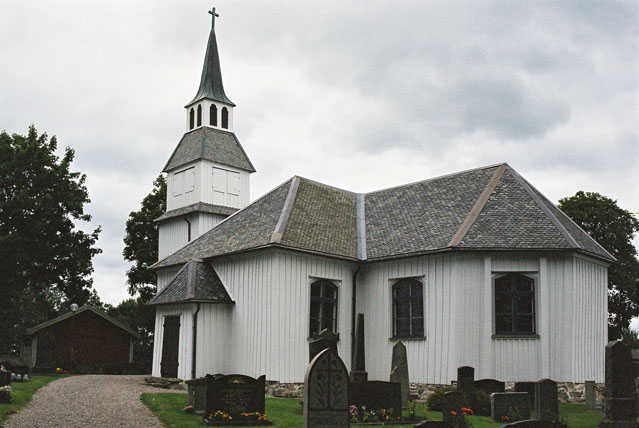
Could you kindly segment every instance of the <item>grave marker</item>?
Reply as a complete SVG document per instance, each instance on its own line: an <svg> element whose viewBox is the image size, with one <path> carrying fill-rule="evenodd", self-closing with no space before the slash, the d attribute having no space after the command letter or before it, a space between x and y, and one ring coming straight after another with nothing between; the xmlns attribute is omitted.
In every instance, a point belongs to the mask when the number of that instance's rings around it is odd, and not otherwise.
<svg viewBox="0 0 639 428"><path fill-rule="evenodd" d="M366 381L364 382L351 382L350 387L350 396L349 403L359 408L365 406L369 409L386 409L392 419L395 420L401 416L402 405L401 396L401 384L395 382L373 381Z"/></svg>
<svg viewBox="0 0 639 428"><path fill-rule="evenodd" d="M557 421L559 418L557 383L549 379L542 379L535 383L535 405L534 409L535 413L535 419L546 421Z"/></svg>
<svg viewBox="0 0 639 428"><path fill-rule="evenodd" d="M530 403L530 407L534 409L535 401L535 382L531 382L525 381L527 382L515 382L514 389L515 392L525 392L529 394L528 396Z"/></svg>
<svg viewBox="0 0 639 428"><path fill-rule="evenodd" d="M454 426L458 426L463 419L463 415L461 411L462 405L463 393L456 391L450 391L443 394L442 399L442 420Z"/></svg>
<svg viewBox="0 0 639 428"><path fill-rule="evenodd" d="M475 391L474 378L474 368L469 366L462 366L457 369L457 390L465 394L472 393Z"/></svg>
<svg viewBox="0 0 639 428"><path fill-rule="evenodd" d="M595 409L596 403L595 380L585 380L585 399L586 407L589 411Z"/></svg>
<svg viewBox="0 0 639 428"><path fill-rule="evenodd" d="M324 349L311 362L306 372L304 384L304 428L349 427L350 423L349 410L349 379L348 372L344 364L335 351L331 349Z"/></svg>
<svg viewBox="0 0 639 428"><path fill-rule="evenodd" d="M397 341L393 346L391 368L390 381L400 383L401 387L401 400L403 406L407 403L409 396L409 378L407 356L406 347L401 341Z"/></svg>
<svg viewBox="0 0 639 428"><path fill-rule="evenodd" d="M309 361L312 361L319 353L325 349L333 349L337 354L337 343L339 339L339 336L328 329L324 329L319 333L317 337L309 342Z"/></svg>
<svg viewBox="0 0 639 428"><path fill-rule="evenodd" d="M256 379L249 376L237 374L222 376L206 375L206 400L205 413L203 417L204 422L210 425L219 423L210 416L215 415L218 411L229 414L238 420L241 413L265 413L265 376L263 375ZM246 425L271 425L272 423L266 419L261 421L246 421Z"/></svg>
<svg viewBox="0 0 639 428"><path fill-rule="evenodd" d="M605 349L605 387L603 395L603 411L602 420L599 424L599 428L636 428L637 404L634 395L635 388L633 379L629 375L632 371L632 366L630 350L623 342L619 341L609 342Z"/></svg>
<svg viewBox="0 0 639 428"><path fill-rule="evenodd" d="M353 369L350 374L350 378L352 382L362 382L367 381L368 377L365 367L365 345L364 314L358 312L356 322L354 357L354 364Z"/></svg>
<svg viewBox="0 0 639 428"><path fill-rule="evenodd" d="M512 419L513 416L517 416L522 419L530 419L531 408L528 394L524 392L513 392L511 393L495 393L491 394L491 417L493 421L501 422L505 416Z"/></svg>
<svg viewBox="0 0 639 428"><path fill-rule="evenodd" d="M475 389L482 391L488 394L496 393L505 392L505 382L500 381L493 379L482 379L474 381Z"/></svg>

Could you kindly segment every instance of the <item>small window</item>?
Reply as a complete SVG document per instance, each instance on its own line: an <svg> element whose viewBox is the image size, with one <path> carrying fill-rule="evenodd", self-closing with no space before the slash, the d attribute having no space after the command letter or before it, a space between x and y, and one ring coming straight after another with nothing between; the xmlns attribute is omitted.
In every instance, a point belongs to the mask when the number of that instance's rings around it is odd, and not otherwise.
<svg viewBox="0 0 639 428"><path fill-rule="evenodd" d="M194 110L195 109L191 108L189 116L190 116L189 119L190 129L193 129L194 127Z"/></svg>
<svg viewBox="0 0 639 428"><path fill-rule="evenodd" d="M228 110L225 106L224 108L223 106L221 116L222 114L221 120L222 124L222 128L227 129L228 129Z"/></svg>
<svg viewBox="0 0 639 428"><path fill-rule="evenodd" d="M217 126L218 123L217 118L217 109L216 105L212 104L210 108L210 125L215 126Z"/></svg>
<svg viewBox="0 0 639 428"><path fill-rule="evenodd" d="M195 177L195 168L193 167L188 169L183 172L184 176L184 192L187 193L194 191Z"/></svg>
<svg viewBox="0 0 639 428"><path fill-rule="evenodd" d="M173 175L173 192L172 192L174 197L180 196L183 192L183 181L184 173L182 172L178 172Z"/></svg>
<svg viewBox="0 0 639 428"><path fill-rule="evenodd" d="M535 334L534 280L527 276L517 273L509 273L496 279L495 280L495 333L507 335L526 335Z"/></svg>
<svg viewBox="0 0 639 428"><path fill-rule="evenodd" d="M408 337L424 337L423 292L422 282L414 278L407 278L398 281L393 286L393 336L397 338Z"/></svg>
<svg viewBox="0 0 639 428"><path fill-rule="evenodd" d="M310 337L316 336L325 329L336 333L337 327L336 319L337 309L337 301L338 291L337 286L330 281L322 279L314 282L311 285L310 320Z"/></svg>
<svg viewBox="0 0 639 428"><path fill-rule="evenodd" d="M197 125L198 127L202 125L202 109L201 105L198 105L197 112Z"/></svg>

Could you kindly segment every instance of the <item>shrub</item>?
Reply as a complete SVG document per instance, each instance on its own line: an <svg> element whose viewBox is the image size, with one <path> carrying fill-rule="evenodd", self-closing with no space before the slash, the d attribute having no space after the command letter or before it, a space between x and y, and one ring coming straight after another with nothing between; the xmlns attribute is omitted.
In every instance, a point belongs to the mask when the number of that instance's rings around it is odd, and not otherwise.
<svg viewBox="0 0 639 428"><path fill-rule="evenodd" d="M464 394L464 406L473 409L475 415L487 416L491 416L491 406L490 395L483 391L477 390L472 394Z"/></svg>
<svg viewBox="0 0 639 428"><path fill-rule="evenodd" d="M428 396L426 402L429 410L434 411L442 411L442 398L444 393L452 391L456 391L456 387L452 386L447 386L436 389L435 392Z"/></svg>

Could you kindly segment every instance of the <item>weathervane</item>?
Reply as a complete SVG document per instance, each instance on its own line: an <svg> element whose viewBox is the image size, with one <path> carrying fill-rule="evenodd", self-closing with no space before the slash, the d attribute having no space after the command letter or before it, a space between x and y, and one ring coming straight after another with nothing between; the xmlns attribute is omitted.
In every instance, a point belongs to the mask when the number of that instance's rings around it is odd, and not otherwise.
<svg viewBox="0 0 639 428"><path fill-rule="evenodd" d="M219 13L218 15L215 11L215 7L213 7L211 11L208 11L208 13L212 15L212 29L214 29L215 21L215 17L219 17Z"/></svg>

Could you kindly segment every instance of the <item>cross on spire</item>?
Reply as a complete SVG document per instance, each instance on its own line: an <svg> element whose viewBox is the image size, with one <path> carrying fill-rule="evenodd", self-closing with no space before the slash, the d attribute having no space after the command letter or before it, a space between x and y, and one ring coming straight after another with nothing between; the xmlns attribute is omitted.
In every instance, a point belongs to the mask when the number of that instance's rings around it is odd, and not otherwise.
<svg viewBox="0 0 639 428"><path fill-rule="evenodd" d="M220 16L215 11L215 7L212 7L212 10L207 12L212 15L212 29L214 29L215 22L215 18Z"/></svg>

